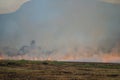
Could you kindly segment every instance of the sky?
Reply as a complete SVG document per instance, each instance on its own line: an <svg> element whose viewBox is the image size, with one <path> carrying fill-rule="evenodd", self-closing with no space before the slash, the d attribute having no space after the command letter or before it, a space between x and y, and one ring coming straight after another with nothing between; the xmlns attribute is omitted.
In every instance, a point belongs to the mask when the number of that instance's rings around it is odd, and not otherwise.
<svg viewBox="0 0 120 80"><path fill-rule="evenodd" d="M75 50L73 51L76 47L80 49L80 51L82 51L81 49L85 49L85 51L88 50L88 46L90 49L90 53L94 53L92 54L97 55L101 50L104 56L102 56L103 60L105 60L106 56L109 56L110 61L111 59L111 55L115 54L114 60L115 58L119 63L120 61L119 47L120 39L120 9L120 0L18 0L0 0L0 47L2 48L7 46L18 49L23 46L25 45L29 45L30 41L35 40L37 44L36 45L48 50L58 49L57 50L59 51L55 54L61 56L65 54L61 52L67 49L70 54L68 52L67 56L72 53L72 55L75 54ZM113 49L117 47L117 51L118 52L114 53ZM84 58L80 56L76 59L82 58ZM96 49L98 53L95 53ZM77 51L77 54L82 55L78 53ZM95 59L97 58L96 56Z"/></svg>

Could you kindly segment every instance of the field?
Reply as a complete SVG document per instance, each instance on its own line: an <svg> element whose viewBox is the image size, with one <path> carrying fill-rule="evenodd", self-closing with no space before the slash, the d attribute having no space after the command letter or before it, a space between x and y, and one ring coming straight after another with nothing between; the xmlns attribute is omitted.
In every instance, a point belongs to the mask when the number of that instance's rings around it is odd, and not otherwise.
<svg viewBox="0 0 120 80"><path fill-rule="evenodd" d="M14 60L1 60L0 63L0 80L120 80L120 64L114 63L96 63L78 62L69 62L47 61L35 61L19 60L20 61Z"/></svg>

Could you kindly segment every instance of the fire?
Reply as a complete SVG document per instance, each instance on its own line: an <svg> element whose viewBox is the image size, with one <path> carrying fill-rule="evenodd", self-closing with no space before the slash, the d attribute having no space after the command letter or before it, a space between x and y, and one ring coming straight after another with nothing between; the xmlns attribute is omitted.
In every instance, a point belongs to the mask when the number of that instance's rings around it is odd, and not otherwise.
<svg viewBox="0 0 120 80"><path fill-rule="evenodd" d="M2 60L4 58L0 56L0 60Z"/></svg>
<svg viewBox="0 0 120 80"><path fill-rule="evenodd" d="M117 43L113 49L112 47L112 51L109 53L103 55L102 58L103 62L120 62L120 43Z"/></svg>
<svg viewBox="0 0 120 80"><path fill-rule="evenodd" d="M114 54L106 54L102 56L102 61L105 62L113 62L120 61L120 55Z"/></svg>
<svg viewBox="0 0 120 80"><path fill-rule="evenodd" d="M66 60L74 60L74 56L73 56L69 54L66 55L61 59Z"/></svg>
<svg viewBox="0 0 120 80"><path fill-rule="evenodd" d="M3 58L3 56L1 52L0 54L0 60L4 59Z"/></svg>
<svg viewBox="0 0 120 80"><path fill-rule="evenodd" d="M108 52L104 53L106 52L102 51L102 49L99 50L99 48L93 45L88 47L84 46L76 46L78 47L73 46L69 46L69 48L64 47L53 50L47 50L46 48L44 49L40 48L36 46L35 47L35 43L33 40L31 44L32 45L25 47L22 48L22 52L27 52L24 54L18 55L10 55L10 53L12 54L14 52L15 54L16 50L17 49L13 49L11 50L11 47L10 50L8 49L7 49L8 51L5 51L9 53L8 56L5 52L4 56L1 52L0 56L0 60L3 59L8 59L12 60L10 59L19 60L23 59L26 60L46 60L53 61L51 60L64 61L84 61L93 62L91 61L96 62L96 61L99 62L120 62L120 44L118 44L112 48L110 52L106 53ZM11 52L9 51L11 51L13 51Z"/></svg>

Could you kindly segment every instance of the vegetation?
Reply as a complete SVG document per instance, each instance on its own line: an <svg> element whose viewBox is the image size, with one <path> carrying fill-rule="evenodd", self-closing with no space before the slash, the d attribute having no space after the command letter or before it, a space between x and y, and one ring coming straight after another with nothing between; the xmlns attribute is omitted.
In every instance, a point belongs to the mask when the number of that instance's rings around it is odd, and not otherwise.
<svg viewBox="0 0 120 80"><path fill-rule="evenodd" d="M120 64L110 63L93 63L75 62L69 62L47 61L35 61L19 60L20 61L14 60L1 60L0 63L0 80L119 80L120 78Z"/></svg>

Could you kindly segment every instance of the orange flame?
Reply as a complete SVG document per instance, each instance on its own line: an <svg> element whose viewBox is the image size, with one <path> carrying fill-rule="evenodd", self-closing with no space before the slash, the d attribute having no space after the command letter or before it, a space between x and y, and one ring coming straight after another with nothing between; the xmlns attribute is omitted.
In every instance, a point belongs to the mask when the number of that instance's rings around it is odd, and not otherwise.
<svg viewBox="0 0 120 80"><path fill-rule="evenodd" d="M118 44L110 51L112 52L107 53L101 52L103 51L98 51L97 47L93 48L92 46L92 48L86 47L76 47L78 48L72 47L67 49L65 48L66 50L62 52L62 49L61 49L57 51L52 53L53 54L48 54L40 52L36 49L35 50L31 50L31 52L24 55L12 56L14 57L4 56L4 57L0 55L0 59L12 59L19 60L23 59L28 60L48 60L52 61L50 60L66 61L70 60L71 61L77 61L75 60L80 61L80 60L84 61L88 61L89 63L89 60L92 61L108 62L120 62L120 56L119 52L120 54L119 49L119 44Z"/></svg>
<svg viewBox="0 0 120 80"><path fill-rule="evenodd" d="M105 62L115 62L120 61L120 55L114 54L106 54L102 56L102 61Z"/></svg>

